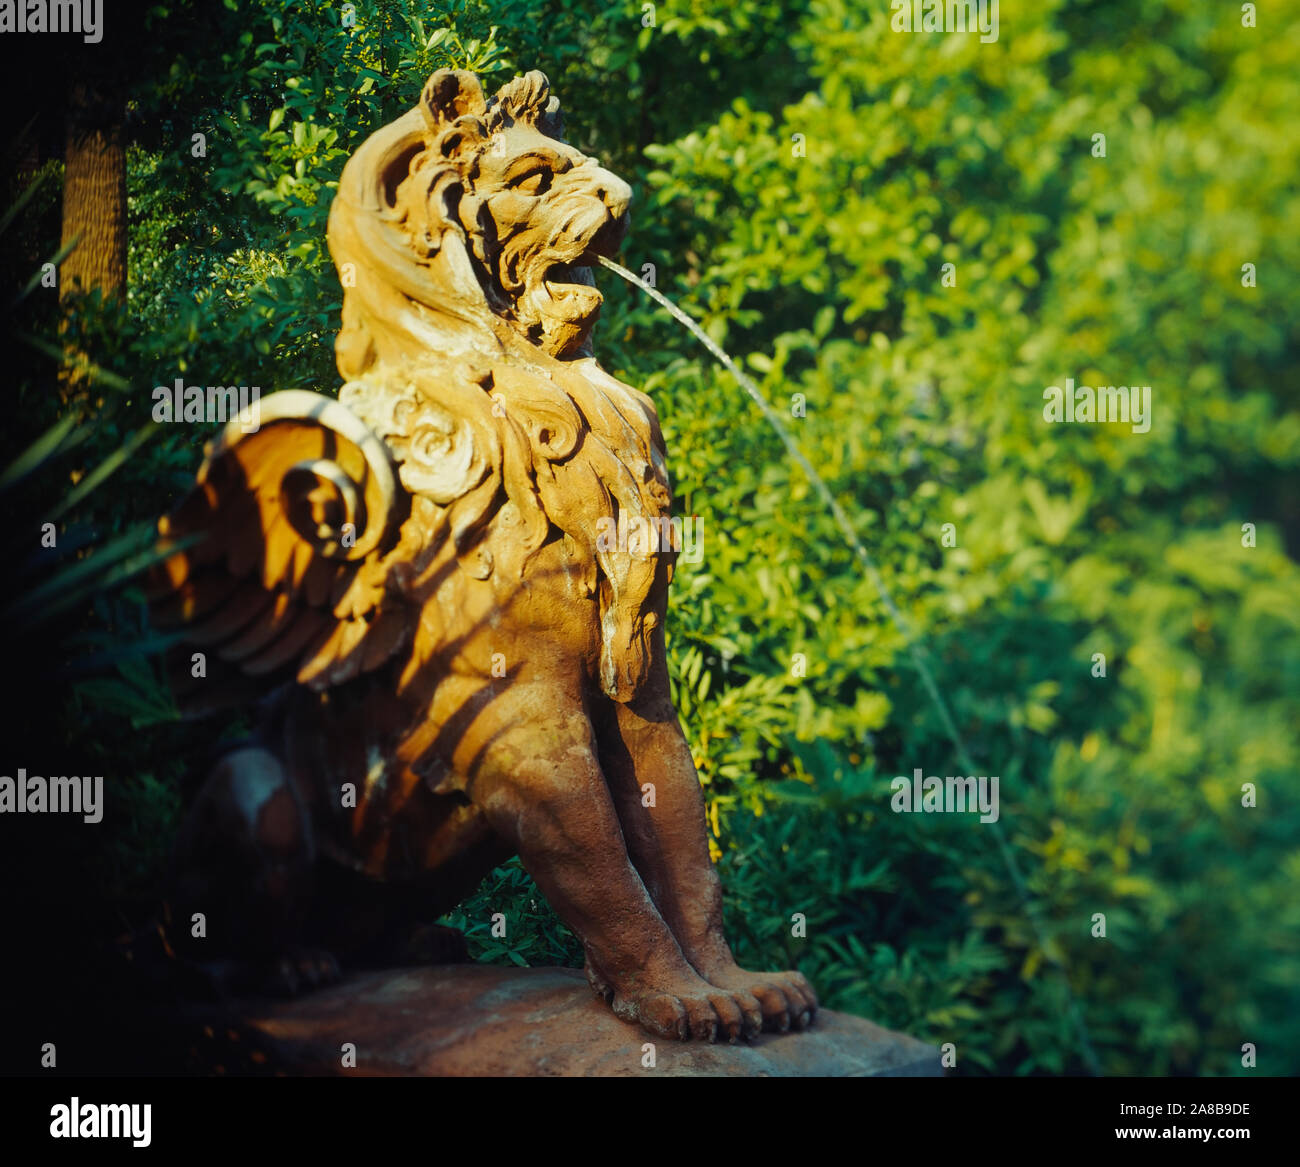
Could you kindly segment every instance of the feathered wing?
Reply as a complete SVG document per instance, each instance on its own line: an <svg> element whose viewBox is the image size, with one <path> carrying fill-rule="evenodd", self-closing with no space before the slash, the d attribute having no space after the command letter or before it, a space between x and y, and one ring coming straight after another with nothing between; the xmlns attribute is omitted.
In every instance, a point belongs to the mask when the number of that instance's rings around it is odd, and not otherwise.
<svg viewBox="0 0 1300 1167"><path fill-rule="evenodd" d="M147 585L155 625L180 632L183 645L170 670L183 709L204 710L243 700L287 678L320 690L378 668L408 643L419 614L401 589L399 568L419 552L410 545L414 525L402 526L411 498L399 483L388 447L341 402L313 393L292 391L270 395L260 402L260 427L247 433L233 420L209 448L194 488L173 513L159 522L162 545L176 549L152 572ZM192 655L203 652L201 668Z"/></svg>

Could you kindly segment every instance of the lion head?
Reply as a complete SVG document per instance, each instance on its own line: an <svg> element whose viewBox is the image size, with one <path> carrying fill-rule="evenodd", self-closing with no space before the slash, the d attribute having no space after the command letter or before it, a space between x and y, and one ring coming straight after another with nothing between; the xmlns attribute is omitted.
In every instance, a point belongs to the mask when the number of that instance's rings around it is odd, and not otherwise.
<svg viewBox="0 0 1300 1167"><path fill-rule="evenodd" d="M631 190L622 180L562 140L559 104L542 72L533 71L506 84L489 101L473 73L441 69L427 81L416 108L370 138L347 164L330 219L330 247L358 310L384 315L384 285L403 291L427 313L455 317L463 324L482 326L487 312L544 353L560 359L589 355L591 332L603 302L589 270L596 255L612 255L626 231ZM374 354L356 352L345 305L345 328L339 346L340 364L365 365Z"/></svg>

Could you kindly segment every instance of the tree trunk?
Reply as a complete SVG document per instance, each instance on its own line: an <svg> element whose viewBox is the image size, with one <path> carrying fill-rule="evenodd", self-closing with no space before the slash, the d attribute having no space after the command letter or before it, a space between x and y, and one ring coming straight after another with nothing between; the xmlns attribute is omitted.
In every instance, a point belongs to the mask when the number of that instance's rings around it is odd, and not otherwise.
<svg viewBox="0 0 1300 1167"><path fill-rule="evenodd" d="M79 81L73 84L68 112L61 244L81 235L76 249L62 262L60 276L60 299L78 291L101 290L106 298L126 295L127 231L126 167L121 103Z"/></svg>
<svg viewBox="0 0 1300 1167"><path fill-rule="evenodd" d="M123 300L126 292L127 244L127 208L123 102L110 85L102 87L78 79L71 86L67 113L61 247L77 237L78 244L59 266L59 301L98 289L107 300ZM65 360L59 374L59 393L64 402L82 410L87 407L90 387L86 372L91 357L78 348L75 338L64 331Z"/></svg>

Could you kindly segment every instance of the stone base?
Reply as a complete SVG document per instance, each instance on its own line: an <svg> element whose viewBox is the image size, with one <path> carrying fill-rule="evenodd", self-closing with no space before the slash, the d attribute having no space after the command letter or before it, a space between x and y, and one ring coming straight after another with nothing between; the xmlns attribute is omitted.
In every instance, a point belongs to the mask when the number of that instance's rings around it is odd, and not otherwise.
<svg viewBox="0 0 1300 1167"><path fill-rule="evenodd" d="M737 1045L654 1041L655 1067L643 1066L651 1036L618 1018L592 994L581 971L557 968L517 969L480 965L453 965L367 972L291 1001L245 1003L238 1008L190 1017L230 1042L220 1073L236 1074L257 1068L253 1072L310 1075L425 1076L941 1076L939 1050L851 1015L822 1010L807 1033L767 1034ZM356 1046L355 1069L342 1064L345 1042Z"/></svg>

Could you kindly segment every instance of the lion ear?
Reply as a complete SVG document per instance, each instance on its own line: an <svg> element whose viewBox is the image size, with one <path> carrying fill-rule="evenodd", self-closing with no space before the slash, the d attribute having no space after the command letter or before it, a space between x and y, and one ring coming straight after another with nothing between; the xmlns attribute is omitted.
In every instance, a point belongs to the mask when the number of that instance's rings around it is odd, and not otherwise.
<svg viewBox="0 0 1300 1167"><path fill-rule="evenodd" d="M481 116L486 110L486 103L480 83L473 73L461 70L440 69L430 76L423 89L419 107L430 130L436 132L465 115Z"/></svg>

